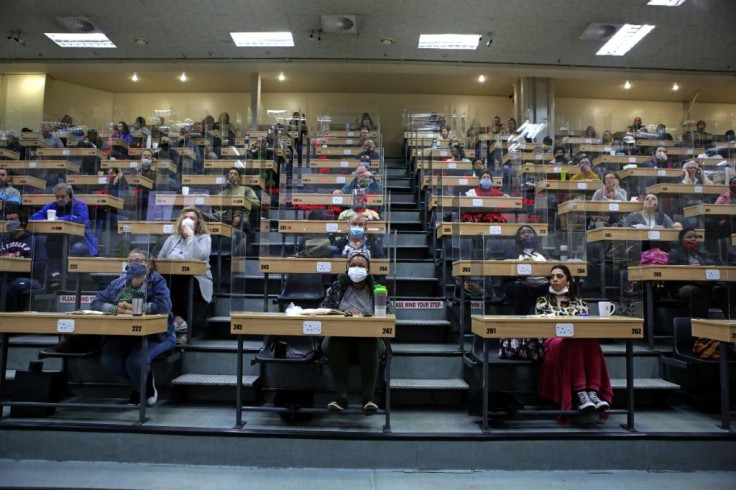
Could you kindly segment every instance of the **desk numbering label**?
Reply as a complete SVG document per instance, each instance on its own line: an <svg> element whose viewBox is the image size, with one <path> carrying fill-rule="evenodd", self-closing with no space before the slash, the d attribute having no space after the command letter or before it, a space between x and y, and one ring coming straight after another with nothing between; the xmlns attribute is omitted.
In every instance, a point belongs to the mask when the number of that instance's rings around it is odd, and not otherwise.
<svg viewBox="0 0 736 490"><path fill-rule="evenodd" d="M57 333L73 333L75 330L75 320L71 319L59 319L57 322Z"/></svg>
<svg viewBox="0 0 736 490"><path fill-rule="evenodd" d="M557 337L574 337L574 325L570 323L561 323L555 325L555 332Z"/></svg>
<svg viewBox="0 0 736 490"><path fill-rule="evenodd" d="M303 321L303 334L308 335L321 335L322 330L321 329L321 321Z"/></svg>
<svg viewBox="0 0 736 490"><path fill-rule="evenodd" d="M720 270L716 269L706 269L705 272L705 276L706 280L720 280Z"/></svg>

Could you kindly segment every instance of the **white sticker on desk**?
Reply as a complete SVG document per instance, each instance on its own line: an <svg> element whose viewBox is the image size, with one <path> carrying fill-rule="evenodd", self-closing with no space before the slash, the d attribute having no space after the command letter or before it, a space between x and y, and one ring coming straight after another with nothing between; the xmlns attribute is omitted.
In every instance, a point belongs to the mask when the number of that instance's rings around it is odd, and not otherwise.
<svg viewBox="0 0 736 490"><path fill-rule="evenodd" d="M28 163L28 167L31 168L36 168L37 164L37 162L33 161L32 161Z"/></svg>
<svg viewBox="0 0 736 490"><path fill-rule="evenodd" d="M536 154L535 155L535 159L538 160L542 160L544 159L544 155L540 153Z"/></svg>
<svg viewBox="0 0 736 490"><path fill-rule="evenodd" d="M586 190L587 188L587 183L578 183L577 186L578 190Z"/></svg>
<svg viewBox="0 0 736 490"><path fill-rule="evenodd" d="M556 337L574 337L574 325L570 323L561 323L555 325L555 331Z"/></svg>
<svg viewBox="0 0 736 490"><path fill-rule="evenodd" d="M131 231L131 226L129 225L123 225L122 229L123 233L130 233Z"/></svg>
<svg viewBox="0 0 736 490"><path fill-rule="evenodd" d="M532 273L532 269L531 264L517 264L517 274L520 275L529 275Z"/></svg>
<svg viewBox="0 0 736 490"><path fill-rule="evenodd" d="M350 131L347 133L347 136L354 136L354 132Z"/></svg>
<svg viewBox="0 0 736 490"><path fill-rule="evenodd" d="M694 151L690 149L688 149L687 151L686 149L686 154L689 155L693 155L694 153Z"/></svg>
<svg viewBox="0 0 736 490"><path fill-rule="evenodd" d="M346 178L343 176L340 176L336 177L336 183L340 183L344 184L346 182Z"/></svg>
<svg viewBox="0 0 736 490"><path fill-rule="evenodd" d="M718 269L706 269L705 272L705 276L706 280L720 280L720 270Z"/></svg>
<svg viewBox="0 0 736 490"><path fill-rule="evenodd" d="M343 168L347 168L349 166L349 162L347 161L342 161L341 160L340 165Z"/></svg>
<svg viewBox="0 0 736 490"><path fill-rule="evenodd" d="M449 169L455 169L457 168L457 164L455 163L449 163L448 166Z"/></svg>
<svg viewBox="0 0 736 490"><path fill-rule="evenodd" d="M65 156L69 156L70 154L70 150L66 149L62 151L62 155Z"/></svg>
<svg viewBox="0 0 736 490"><path fill-rule="evenodd" d="M585 141L586 144L592 144L592 139L590 138L586 138Z"/></svg>
<svg viewBox="0 0 736 490"><path fill-rule="evenodd" d="M636 163L636 157L629 157L628 160L629 163Z"/></svg>
<svg viewBox="0 0 736 490"><path fill-rule="evenodd" d="M138 162L130 162L129 168L130 168L134 169L138 167Z"/></svg>
<svg viewBox="0 0 736 490"><path fill-rule="evenodd" d="M345 149L344 151L343 149L343 154L345 155L349 155L351 154L351 150L349 149Z"/></svg>
<svg viewBox="0 0 736 490"><path fill-rule="evenodd" d="M609 146L605 146L604 148L604 152L610 153L612 150L613 149Z"/></svg>
<svg viewBox="0 0 736 490"><path fill-rule="evenodd" d="M321 329L321 321L303 321L303 334L308 335L321 335L322 330Z"/></svg>
<svg viewBox="0 0 736 490"><path fill-rule="evenodd" d="M73 333L75 330L75 320L71 319L59 319L57 322L57 333Z"/></svg>
<svg viewBox="0 0 736 490"><path fill-rule="evenodd" d="M662 177L666 176L667 172L664 170L658 170L657 173L658 176Z"/></svg>
<svg viewBox="0 0 736 490"><path fill-rule="evenodd" d="M343 197L341 196L333 196L332 199L332 204L343 204Z"/></svg>
<svg viewBox="0 0 736 490"><path fill-rule="evenodd" d="M489 228L489 234L492 235L500 235L502 234L502 230L501 226L495 225L491 225Z"/></svg>
<svg viewBox="0 0 736 490"><path fill-rule="evenodd" d="M468 179L459 179L458 181L459 185L468 185Z"/></svg>
<svg viewBox="0 0 736 490"><path fill-rule="evenodd" d="M483 199L473 199L472 201L472 205L475 206L483 206Z"/></svg>
<svg viewBox="0 0 736 490"><path fill-rule="evenodd" d="M448 156L448 152L443 150L442 149L439 153L439 154L441 157L445 157Z"/></svg>
<svg viewBox="0 0 736 490"><path fill-rule="evenodd" d="M331 233L337 232L339 231L339 227L338 223L327 223L326 226L326 232Z"/></svg>
<svg viewBox="0 0 736 490"><path fill-rule="evenodd" d="M553 170L554 173L561 173L562 170L561 167L554 167Z"/></svg>
<svg viewBox="0 0 736 490"><path fill-rule="evenodd" d="M349 145L352 145L354 141L352 140L354 139L346 139L345 143Z"/></svg>
<svg viewBox="0 0 736 490"><path fill-rule="evenodd" d="M703 187L701 186L694 186L694 193L703 193Z"/></svg>
<svg viewBox="0 0 736 490"><path fill-rule="evenodd" d="M648 238L651 240L659 240L660 238L660 232L655 230L652 230L648 232Z"/></svg>
<svg viewBox="0 0 736 490"><path fill-rule="evenodd" d="M162 228L162 232L165 234L169 234L173 233L174 229L174 225L172 224L164 224Z"/></svg>
<svg viewBox="0 0 736 490"><path fill-rule="evenodd" d="M526 144L522 143L523 144L519 144L519 148L522 150L525 150L526 148Z"/></svg>
<svg viewBox="0 0 736 490"><path fill-rule="evenodd" d="M215 179L215 183L218 185L220 185L224 184L224 177L218 177Z"/></svg>
<svg viewBox="0 0 736 490"><path fill-rule="evenodd" d="M316 263L316 272L321 273L330 273L331 271L331 262L320 262L322 261Z"/></svg>
<svg viewBox="0 0 736 490"><path fill-rule="evenodd" d="M98 183L103 185L107 183L107 178L105 177L101 177L99 178L98 179Z"/></svg>
<svg viewBox="0 0 736 490"><path fill-rule="evenodd" d="M609 206L609 211L619 211L619 204L617 203L610 203Z"/></svg>
<svg viewBox="0 0 736 490"><path fill-rule="evenodd" d="M197 197L196 199L195 197L195 205L204 205L205 203L205 198L201 197Z"/></svg>
<svg viewBox="0 0 736 490"><path fill-rule="evenodd" d="M322 144L322 148L326 148L329 146L326 144Z"/></svg>

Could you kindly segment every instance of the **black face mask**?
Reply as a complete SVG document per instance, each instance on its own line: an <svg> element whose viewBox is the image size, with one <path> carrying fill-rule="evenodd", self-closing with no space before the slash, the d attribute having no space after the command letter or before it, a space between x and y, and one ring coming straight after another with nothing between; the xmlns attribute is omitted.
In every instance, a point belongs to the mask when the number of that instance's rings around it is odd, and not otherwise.
<svg viewBox="0 0 736 490"><path fill-rule="evenodd" d="M159 148L165 151L169 149L169 143L164 143L160 144Z"/></svg>
<svg viewBox="0 0 736 490"><path fill-rule="evenodd" d="M555 161L560 163L564 163L565 162L565 158L564 155L556 155L555 157Z"/></svg>

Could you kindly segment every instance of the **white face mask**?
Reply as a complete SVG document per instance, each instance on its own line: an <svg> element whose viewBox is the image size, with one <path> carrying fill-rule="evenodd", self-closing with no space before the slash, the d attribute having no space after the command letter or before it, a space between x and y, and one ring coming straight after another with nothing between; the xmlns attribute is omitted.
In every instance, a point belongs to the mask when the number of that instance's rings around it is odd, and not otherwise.
<svg viewBox="0 0 736 490"><path fill-rule="evenodd" d="M141 161L142 165L146 167L147 167L151 166L152 162L152 159L144 158Z"/></svg>
<svg viewBox="0 0 736 490"><path fill-rule="evenodd" d="M194 220L193 220L190 218L185 218L181 223L182 225L187 227L191 229L192 230L194 230L195 224Z"/></svg>
<svg viewBox="0 0 736 490"><path fill-rule="evenodd" d="M557 296L562 295L568 294L569 290L569 288L567 287L565 287L558 291L555 291L550 285L549 289L549 293Z"/></svg>
<svg viewBox="0 0 736 490"><path fill-rule="evenodd" d="M352 282L357 283L361 282L365 280L368 274L367 269L362 267L350 267L348 270L348 276Z"/></svg>

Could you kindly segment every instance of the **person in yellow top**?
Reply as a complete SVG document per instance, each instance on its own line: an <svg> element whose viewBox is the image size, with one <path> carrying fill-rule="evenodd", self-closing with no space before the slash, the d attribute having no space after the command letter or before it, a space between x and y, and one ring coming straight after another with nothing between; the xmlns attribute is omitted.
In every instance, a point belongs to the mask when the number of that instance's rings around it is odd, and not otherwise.
<svg viewBox="0 0 736 490"><path fill-rule="evenodd" d="M600 182L600 176L593 171L590 159L584 155L579 158L578 163L580 170L580 172L571 177L570 181L596 181Z"/></svg>

